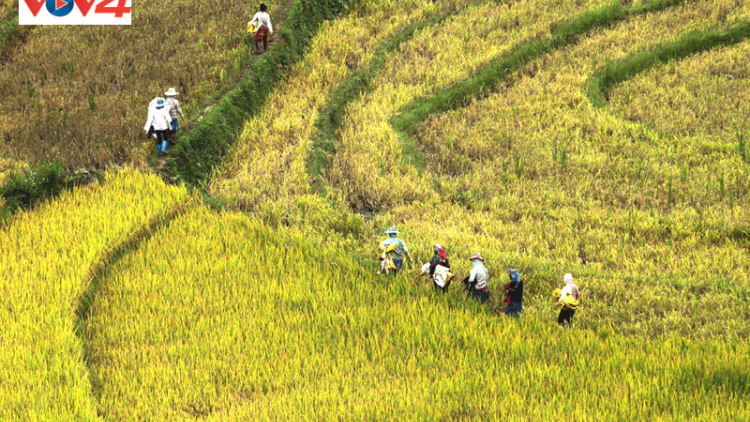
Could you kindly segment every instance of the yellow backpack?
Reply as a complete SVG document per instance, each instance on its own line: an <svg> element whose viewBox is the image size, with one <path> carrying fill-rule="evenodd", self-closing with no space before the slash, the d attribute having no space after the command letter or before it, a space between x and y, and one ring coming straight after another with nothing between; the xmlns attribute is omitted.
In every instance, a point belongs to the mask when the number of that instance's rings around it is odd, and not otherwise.
<svg viewBox="0 0 750 422"><path fill-rule="evenodd" d="M247 24L247 33L250 34L254 34L257 30L257 19L250 21Z"/></svg>
<svg viewBox="0 0 750 422"><path fill-rule="evenodd" d="M560 302L555 303L555 306L560 306L564 309L574 310L578 310L580 304L579 300L575 299L573 296L568 295ZM552 294L553 298L559 299L562 293L560 289L555 289Z"/></svg>

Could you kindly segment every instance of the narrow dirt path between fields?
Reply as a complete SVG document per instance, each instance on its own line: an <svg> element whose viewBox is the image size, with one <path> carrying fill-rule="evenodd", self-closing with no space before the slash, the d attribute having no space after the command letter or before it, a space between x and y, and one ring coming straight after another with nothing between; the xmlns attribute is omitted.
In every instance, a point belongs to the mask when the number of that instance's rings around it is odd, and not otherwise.
<svg viewBox="0 0 750 422"><path fill-rule="evenodd" d="M201 110L196 117L185 123L187 127L185 131L179 134L175 141L178 143L180 138L190 131L194 125L202 120L221 99L237 89L247 78L251 70L253 65L263 54L253 54L255 47L254 39L249 38L249 43L246 47L246 61L234 83L215 98L213 102ZM292 5L294 0L283 0L277 5L271 18L274 29L274 35L269 36L268 43L268 51L271 51L280 40L280 33L285 21L287 12ZM160 174L164 174L164 168L166 164L166 156L158 156L155 164L150 167L152 171Z"/></svg>

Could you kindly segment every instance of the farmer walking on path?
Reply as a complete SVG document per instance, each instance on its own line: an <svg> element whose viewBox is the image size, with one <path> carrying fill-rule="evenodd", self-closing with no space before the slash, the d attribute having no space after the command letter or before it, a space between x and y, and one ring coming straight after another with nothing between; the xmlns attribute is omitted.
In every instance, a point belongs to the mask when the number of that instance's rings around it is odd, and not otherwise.
<svg viewBox="0 0 750 422"><path fill-rule="evenodd" d="M150 133L153 126L153 131L156 135L157 150L159 155L167 154L166 150L167 144L168 133L171 123L171 118L168 111L165 106L165 102L164 98L159 97L152 101L156 109L150 110L148 119L143 129Z"/></svg>
<svg viewBox="0 0 750 422"><path fill-rule="evenodd" d="M151 100L148 106L147 119L146 125L144 126L144 130L147 131L147 139L151 140L152 136L154 139L156 136L152 122L153 116L156 110L156 102L162 97L156 97Z"/></svg>
<svg viewBox="0 0 750 422"><path fill-rule="evenodd" d="M169 138L168 140L170 145L174 145L174 139L176 134L179 129L178 120L178 114L184 121L184 117L179 101L175 98L178 94L172 86L169 90L164 93L167 97L165 103L170 115L171 119L169 134Z"/></svg>
<svg viewBox="0 0 750 422"><path fill-rule="evenodd" d="M564 277L564 281L566 285L562 290L555 290L552 295L559 298L555 306L561 306L562 308L558 317L558 324L562 325L567 329L572 322L572 318L579 306L579 287L573 283L573 278L572 274L568 273Z"/></svg>
<svg viewBox="0 0 750 422"><path fill-rule="evenodd" d="M270 16L267 12L267 7L264 3L260 3L260 11L256 13L250 21L250 25L255 27L255 39L257 51L257 54L267 51L267 43L268 35L273 33L273 29ZM261 42L263 47L261 52Z"/></svg>
<svg viewBox="0 0 750 422"><path fill-rule="evenodd" d="M517 317L524 312L522 304L523 298L523 283L521 280L517 269L508 269L510 280L508 287L508 292L509 300L505 312L507 316Z"/></svg>
<svg viewBox="0 0 750 422"><path fill-rule="evenodd" d="M395 276L402 265L404 256L407 255L411 261L411 258L407 246L397 235L400 233L395 226L392 226L384 233L389 235L389 238L380 243L380 249L383 253L381 260L381 271L378 273L384 272L389 273L391 270ZM385 264L387 267L383 268Z"/></svg>
<svg viewBox="0 0 750 422"><path fill-rule="evenodd" d="M483 304L489 299L490 295L488 288L488 271L483 263L484 259L478 251L469 259L473 266L469 277L468 277L463 281L472 296Z"/></svg>

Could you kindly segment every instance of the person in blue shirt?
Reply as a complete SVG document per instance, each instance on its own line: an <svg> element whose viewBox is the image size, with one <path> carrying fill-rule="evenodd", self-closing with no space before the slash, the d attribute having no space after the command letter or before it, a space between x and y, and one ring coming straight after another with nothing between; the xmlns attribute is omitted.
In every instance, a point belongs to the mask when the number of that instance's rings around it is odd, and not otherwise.
<svg viewBox="0 0 750 422"><path fill-rule="evenodd" d="M405 242L397 236L400 233L395 226L391 226L385 233L390 237L381 242L380 246L380 250L383 251L388 247L395 244L395 249L389 254L396 268L393 272L394 276L401 267L405 256L412 260Z"/></svg>

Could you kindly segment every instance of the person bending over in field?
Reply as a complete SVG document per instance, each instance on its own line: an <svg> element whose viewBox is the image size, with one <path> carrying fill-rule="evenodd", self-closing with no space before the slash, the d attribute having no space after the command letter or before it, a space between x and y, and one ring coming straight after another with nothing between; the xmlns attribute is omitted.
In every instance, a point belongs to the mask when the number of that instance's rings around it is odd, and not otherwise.
<svg viewBox="0 0 750 422"><path fill-rule="evenodd" d="M256 41L257 54L267 51L267 43L268 35L273 33L273 29L270 16L267 12L267 7L264 3L260 3L260 11L254 15L251 21L255 28L255 43ZM261 49L261 44L263 48Z"/></svg>
<svg viewBox="0 0 750 422"><path fill-rule="evenodd" d="M472 269L470 275L463 282L466 286L469 295L484 303L489 299L490 295L488 288L488 271L483 263L484 259L478 251L469 259L472 264Z"/></svg>
<svg viewBox="0 0 750 422"><path fill-rule="evenodd" d="M380 249L383 253L384 257L381 257L381 261L385 260L389 266L390 271L395 275L401 267L403 263L404 255L407 255L411 261L408 249L404 241L396 236L400 233L395 226L392 226L384 233L389 235L389 238L380 243Z"/></svg>
<svg viewBox="0 0 750 422"><path fill-rule="evenodd" d="M522 304L523 298L523 284L517 269L509 269L508 271L510 279L510 283L508 285L508 293L509 300L506 307L505 314L509 316L516 317L523 313L523 308Z"/></svg>
<svg viewBox="0 0 750 422"><path fill-rule="evenodd" d="M564 281L566 285L562 290L555 290L552 296L560 296L556 305L562 308L558 317L558 323L567 329L571 323L574 315L579 306L579 289L573 282L573 278L572 274L568 273L564 275Z"/></svg>
<svg viewBox="0 0 750 422"><path fill-rule="evenodd" d="M156 135L157 150L159 155L166 154L167 140L171 122L171 118L168 111L165 106L165 99L160 97L151 102L156 106L150 113L144 129L150 132L153 126L153 131Z"/></svg>
<svg viewBox="0 0 750 422"><path fill-rule="evenodd" d="M170 145L175 145L174 139L176 134L179 129L178 120L178 114L184 121L184 117L179 101L175 98L178 94L173 87L165 92L166 97L165 106L168 110L170 115L171 120L168 140Z"/></svg>
<svg viewBox="0 0 750 422"><path fill-rule="evenodd" d="M434 255L430 262L424 264L422 268L423 274L428 275L431 280L432 278L435 289L446 293L450 285L453 275L450 271L450 265L445 252L445 247L440 244L433 245Z"/></svg>

